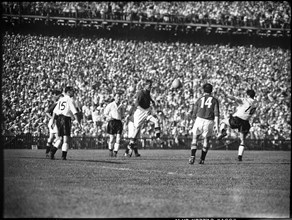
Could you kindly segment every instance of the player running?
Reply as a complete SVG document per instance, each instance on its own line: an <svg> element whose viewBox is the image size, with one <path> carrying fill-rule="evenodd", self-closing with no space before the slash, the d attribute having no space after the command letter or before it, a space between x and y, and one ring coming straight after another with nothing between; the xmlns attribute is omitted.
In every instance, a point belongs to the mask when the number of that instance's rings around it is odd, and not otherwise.
<svg viewBox="0 0 292 220"><path fill-rule="evenodd" d="M110 157L117 157L117 154L120 147L121 136L123 131L123 127L122 118L124 117L125 113L125 108L122 102L121 101L121 96L122 92L116 92L114 97L114 101L113 101L106 106L104 110L104 114L108 122L107 127L107 132L109 135L109 140L108 144L109 154Z"/></svg>
<svg viewBox="0 0 292 220"><path fill-rule="evenodd" d="M78 117L78 112L74 104L74 102L72 98L74 95L74 88L69 86L65 88L65 92L64 96L60 98L53 112L53 120L56 120L56 123L58 131L58 138L54 144L53 143L53 147L51 151L51 159L54 159L54 156L56 152L61 145L62 143L62 159L66 161L67 154L68 148L69 150L69 143L71 132L71 118L74 117L80 127L81 127L80 121L80 117Z"/></svg>
<svg viewBox="0 0 292 220"><path fill-rule="evenodd" d="M254 99L255 95L255 91L252 89L246 90L246 94L244 98L241 98L225 94L227 98L233 100L239 104L237 110L234 114L229 116L229 118L224 119L220 125L220 129L221 133L218 137L217 139L220 140L224 137L227 136L227 130L226 130L228 126L232 129L238 129L240 136L240 144L238 150L238 160L242 162L243 151L244 153L245 141L246 137L249 131L251 126L250 125L249 120L255 112L256 109L258 104L256 100Z"/></svg>
<svg viewBox="0 0 292 220"><path fill-rule="evenodd" d="M204 164L205 158L209 149L210 145L210 140L213 134L214 124L215 124L217 132L219 128L219 104L218 99L211 95L213 88L212 84L207 83L203 85L203 89L204 93L203 96L198 99L194 105L193 114L195 116L195 120L194 125L192 130L193 134L191 146L191 156L189 160L189 164L194 164L197 148L197 143L200 136L204 139L203 144L202 152L199 164Z"/></svg>

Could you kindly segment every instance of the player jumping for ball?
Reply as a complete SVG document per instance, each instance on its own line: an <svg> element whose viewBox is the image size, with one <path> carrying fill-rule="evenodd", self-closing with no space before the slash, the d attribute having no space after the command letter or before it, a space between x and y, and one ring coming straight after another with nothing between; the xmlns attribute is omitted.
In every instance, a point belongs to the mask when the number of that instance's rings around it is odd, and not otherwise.
<svg viewBox="0 0 292 220"><path fill-rule="evenodd" d="M160 124L158 119L151 114L150 106L152 102L153 107L155 107L155 103L151 97L150 93L152 86L152 81L150 80L146 80L145 83L145 89L138 91L136 98L135 104L130 111L129 116L133 115L134 131L129 144L126 149L125 154L125 156L131 157L133 150L134 152L136 157L139 157L138 149L136 145L136 142L141 130L143 123L150 121L154 123L156 138L160 140L162 142L160 139Z"/></svg>
<svg viewBox="0 0 292 220"><path fill-rule="evenodd" d="M229 116L229 117L224 119L220 125L220 129L221 133L218 137L217 139L220 140L224 137L227 136L227 130L226 130L228 126L232 129L238 129L238 130L240 134L240 144L238 150L238 160L242 162L243 151L244 153L245 141L246 137L249 131L251 126L250 127L249 119L251 118L255 111L257 107L257 101L254 99L255 95L255 91L252 89L248 89L246 92L246 97L242 98L236 97L229 95L225 94L225 96L229 99L233 100L239 104L237 110L234 114Z"/></svg>

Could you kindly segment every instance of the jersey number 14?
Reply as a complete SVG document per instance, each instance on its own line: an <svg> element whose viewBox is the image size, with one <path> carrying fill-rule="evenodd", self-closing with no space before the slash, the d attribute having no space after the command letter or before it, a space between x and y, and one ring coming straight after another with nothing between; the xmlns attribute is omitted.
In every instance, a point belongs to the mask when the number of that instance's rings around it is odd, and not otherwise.
<svg viewBox="0 0 292 220"><path fill-rule="evenodd" d="M213 97L208 97L206 101L205 102L205 97L202 97L201 102L201 108L204 108L204 105L208 106L209 109L212 105L212 101Z"/></svg>

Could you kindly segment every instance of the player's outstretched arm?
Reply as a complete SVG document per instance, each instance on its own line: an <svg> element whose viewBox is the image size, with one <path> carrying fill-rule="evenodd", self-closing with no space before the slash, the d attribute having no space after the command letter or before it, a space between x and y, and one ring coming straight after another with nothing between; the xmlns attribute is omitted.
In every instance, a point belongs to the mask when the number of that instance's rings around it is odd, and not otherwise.
<svg viewBox="0 0 292 220"><path fill-rule="evenodd" d="M226 94L227 99L230 99L231 100L239 103L242 104L242 99L238 97L230 95L228 95Z"/></svg>

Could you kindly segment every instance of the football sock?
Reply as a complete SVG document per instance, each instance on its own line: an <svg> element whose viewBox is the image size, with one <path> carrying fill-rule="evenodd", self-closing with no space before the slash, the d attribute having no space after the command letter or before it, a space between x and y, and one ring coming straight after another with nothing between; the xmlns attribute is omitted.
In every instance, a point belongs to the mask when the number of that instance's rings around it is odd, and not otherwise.
<svg viewBox="0 0 292 220"><path fill-rule="evenodd" d="M136 146L133 150L136 155L138 154L138 148Z"/></svg>
<svg viewBox="0 0 292 220"><path fill-rule="evenodd" d="M55 154L58 149L58 148L52 146L51 149L50 153L51 151L51 157L54 157Z"/></svg>
<svg viewBox="0 0 292 220"><path fill-rule="evenodd" d="M62 158L66 159L67 153L66 151L62 151Z"/></svg>
<svg viewBox="0 0 292 220"><path fill-rule="evenodd" d="M52 143L48 142L47 141L46 150L46 154L48 154L49 153L51 149Z"/></svg>
<svg viewBox="0 0 292 220"><path fill-rule="evenodd" d="M196 154L197 149L191 149L191 156L195 156Z"/></svg>
<svg viewBox="0 0 292 220"><path fill-rule="evenodd" d="M208 151L203 151L203 150L202 148L201 160L205 160L205 159L207 152Z"/></svg>
<svg viewBox="0 0 292 220"><path fill-rule="evenodd" d="M192 143L191 146L191 156L195 156L196 154L197 148L197 144Z"/></svg>

